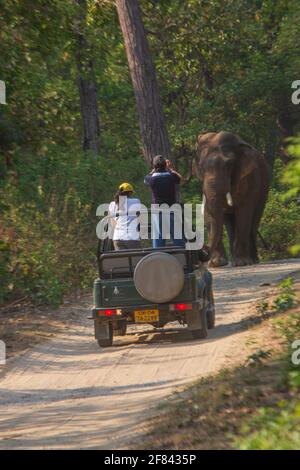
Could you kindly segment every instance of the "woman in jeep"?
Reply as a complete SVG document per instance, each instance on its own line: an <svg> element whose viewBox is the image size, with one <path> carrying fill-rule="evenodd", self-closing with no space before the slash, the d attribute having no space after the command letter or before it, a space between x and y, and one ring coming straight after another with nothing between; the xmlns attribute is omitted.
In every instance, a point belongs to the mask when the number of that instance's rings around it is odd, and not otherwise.
<svg viewBox="0 0 300 470"><path fill-rule="evenodd" d="M141 204L139 198L133 197L134 189L130 183L125 182L120 185L114 199L109 206L109 215L111 216L114 227L113 238L114 250L133 249L140 248L140 235L138 229L138 215L141 208Z"/></svg>

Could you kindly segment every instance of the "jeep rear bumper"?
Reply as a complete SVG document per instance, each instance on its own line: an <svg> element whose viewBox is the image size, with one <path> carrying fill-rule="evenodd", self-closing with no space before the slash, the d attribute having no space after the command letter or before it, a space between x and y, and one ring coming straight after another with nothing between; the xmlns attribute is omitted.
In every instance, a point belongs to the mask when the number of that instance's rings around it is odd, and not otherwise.
<svg viewBox="0 0 300 470"><path fill-rule="evenodd" d="M130 306L108 307L94 307L92 310L92 319L111 320L127 320L134 323L134 312L144 310L158 310L161 317L166 317L171 316L172 318L177 317L181 314L183 315L193 311L197 311L203 307L203 301L204 300L200 299L195 301L189 301L175 304L171 303L165 304L151 304Z"/></svg>

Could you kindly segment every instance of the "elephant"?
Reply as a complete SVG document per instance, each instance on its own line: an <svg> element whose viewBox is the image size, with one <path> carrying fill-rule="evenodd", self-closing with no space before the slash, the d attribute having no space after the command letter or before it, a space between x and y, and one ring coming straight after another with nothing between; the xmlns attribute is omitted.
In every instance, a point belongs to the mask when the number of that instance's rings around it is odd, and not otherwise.
<svg viewBox="0 0 300 470"><path fill-rule="evenodd" d="M258 263L257 242L258 229L267 199L270 180L270 173L268 165L263 156L254 148L234 133L221 131L202 134L198 136L196 148L196 155L194 163L194 173L202 182L205 223L208 231L208 244L211 255L209 267L218 267L227 265L228 261L223 242L223 225L225 225L228 235L233 266L243 266Z"/></svg>

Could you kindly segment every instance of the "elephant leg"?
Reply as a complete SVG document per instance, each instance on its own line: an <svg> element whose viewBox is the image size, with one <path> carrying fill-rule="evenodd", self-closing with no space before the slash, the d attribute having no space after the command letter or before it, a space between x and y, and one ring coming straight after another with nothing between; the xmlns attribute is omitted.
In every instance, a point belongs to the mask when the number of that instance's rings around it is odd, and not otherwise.
<svg viewBox="0 0 300 470"><path fill-rule="evenodd" d="M257 235L253 233L251 233L251 243L250 252L251 258L254 264L258 264L259 263L259 259L257 249Z"/></svg>
<svg viewBox="0 0 300 470"><path fill-rule="evenodd" d="M259 260L257 249L257 226L254 226L251 231L250 238L250 255L252 260L254 264L256 264L260 261Z"/></svg>
<svg viewBox="0 0 300 470"><path fill-rule="evenodd" d="M224 245L223 246L223 243L211 251L211 256L210 260L208 264L209 267L220 267L228 265L228 261Z"/></svg>
<svg viewBox="0 0 300 470"><path fill-rule="evenodd" d="M235 225L235 221L234 214L225 214L224 220L228 236L231 254L233 258L234 246L234 239Z"/></svg>
<svg viewBox="0 0 300 470"><path fill-rule="evenodd" d="M208 262L209 267L219 267L227 265L228 261L222 237L223 233L223 217L221 216L221 220L217 220L210 217L207 224L208 234L208 245L210 249L211 255L209 263Z"/></svg>
<svg viewBox="0 0 300 470"><path fill-rule="evenodd" d="M233 264L235 266L242 266L254 264L251 255L251 232L252 228L253 218L249 212L243 208L238 208L235 213L235 222L236 220L235 229L234 246L233 255L234 253Z"/></svg>

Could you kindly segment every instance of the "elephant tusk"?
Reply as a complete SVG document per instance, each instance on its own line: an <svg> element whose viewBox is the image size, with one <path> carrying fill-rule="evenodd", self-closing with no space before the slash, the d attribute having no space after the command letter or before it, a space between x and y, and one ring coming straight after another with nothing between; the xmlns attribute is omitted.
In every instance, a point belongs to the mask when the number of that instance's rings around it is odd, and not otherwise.
<svg viewBox="0 0 300 470"><path fill-rule="evenodd" d="M231 207L233 206L233 202L231 194L228 192L226 195L227 204Z"/></svg>
<svg viewBox="0 0 300 470"><path fill-rule="evenodd" d="M201 207L201 212L203 216L204 214L204 210L206 203L206 197L204 194L203 197Z"/></svg>

